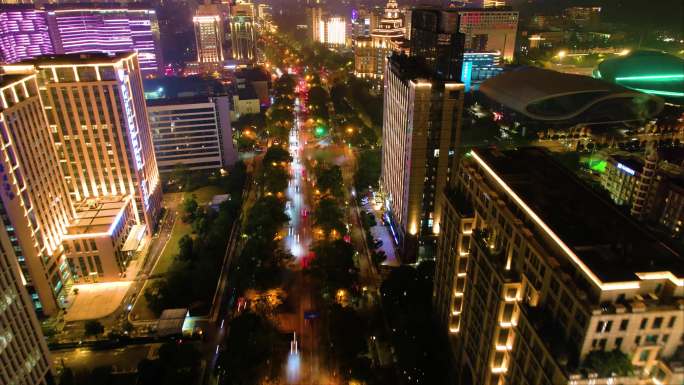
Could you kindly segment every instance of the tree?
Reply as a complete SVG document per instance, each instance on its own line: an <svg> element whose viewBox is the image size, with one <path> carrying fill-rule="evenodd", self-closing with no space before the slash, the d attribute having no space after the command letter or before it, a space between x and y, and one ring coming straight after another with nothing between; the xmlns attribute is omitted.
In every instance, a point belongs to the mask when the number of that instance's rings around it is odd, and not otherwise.
<svg viewBox="0 0 684 385"><path fill-rule="evenodd" d="M343 373L349 374L354 362L358 356L367 352L366 326L364 319L351 307L343 307L338 304L333 304L330 309L329 316L330 349L338 361Z"/></svg>
<svg viewBox="0 0 684 385"><path fill-rule="evenodd" d="M105 332L104 331L104 327L99 321L95 320L90 320L86 322L84 326L85 330L85 336L89 337L92 336L96 336L100 335Z"/></svg>
<svg viewBox="0 0 684 385"><path fill-rule="evenodd" d="M284 203L274 196L266 196L258 199L253 206L247 217L244 232L254 237L262 237L265 239L273 239L279 229L289 218L284 211Z"/></svg>
<svg viewBox="0 0 684 385"><path fill-rule="evenodd" d="M198 207L199 207L195 196L194 194L188 198L187 197L183 200L181 208L183 213L182 220L187 223L191 222L195 217Z"/></svg>
<svg viewBox="0 0 684 385"><path fill-rule="evenodd" d="M377 188L381 170L381 153L379 149L367 149L360 152L359 155L355 177L355 185L357 192L361 193L367 190L369 186L373 188Z"/></svg>
<svg viewBox="0 0 684 385"><path fill-rule="evenodd" d="M615 374L619 376L630 376L634 373L634 368L629 357L620 350L617 349L612 351L591 351L586 357L582 365L582 367L590 371L598 373L600 377L609 377Z"/></svg>
<svg viewBox="0 0 684 385"><path fill-rule="evenodd" d="M273 166L273 162L277 164L283 162L288 163L292 162L293 159L289 152L285 148L281 146L274 145L269 147L263 158L263 164L267 166Z"/></svg>
<svg viewBox="0 0 684 385"><path fill-rule="evenodd" d="M268 319L248 311L242 313L231 322L230 334L226 340L227 349L220 353L216 366L216 372L226 385L246 385L259 384L264 376L274 377L278 375L282 367L280 360L285 354L285 348L284 343L274 325Z"/></svg>
<svg viewBox="0 0 684 385"><path fill-rule="evenodd" d="M342 189L343 181L342 172L340 166L335 165L329 166L320 162L316 167L314 171L316 176L317 186L321 193L325 194L329 194L339 199L344 197L344 193Z"/></svg>
<svg viewBox="0 0 684 385"><path fill-rule="evenodd" d="M263 186L265 190L274 193L280 192L284 191L287 187L289 182L290 176L288 170L283 167L279 166L273 167L266 167L264 172L263 179Z"/></svg>
<svg viewBox="0 0 684 385"><path fill-rule="evenodd" d="M182 260L194 260L193 246L194 242L190 235L186 234L178 241L179 252L178 257Z"/></svg>
<svg viewBox="0 0 684 385"><path fill-rule="evenodd" d="M335 199L327 197L323 197L319 202L314 214L314 221L316 225L321 227L327 239L327 237L334 231L339 235L342 235L346 230L345 224L342 221L343 213Z"/></svg>
<svg viewBox="0 0 684 385"><path fill-rule="evenodd" d="M340 289L350 290L357 279L357 270L355 266L353 258L355 251L352 245L342 240L335 240L333 241L322 241L317 243L313 248L316 257L312 261L310 267L310 272L317 277L324 287L324 291L328 294L334 293Z"/></svg>

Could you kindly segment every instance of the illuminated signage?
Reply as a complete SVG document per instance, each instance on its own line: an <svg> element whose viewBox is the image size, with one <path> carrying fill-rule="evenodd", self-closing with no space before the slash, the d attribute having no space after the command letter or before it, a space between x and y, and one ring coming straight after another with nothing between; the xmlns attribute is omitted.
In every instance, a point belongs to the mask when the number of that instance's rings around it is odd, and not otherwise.
<svg viewBox="0 0 684 385"><path fill-rule="evenodd" d="M632 169L626 166L621 163L618 163L617 166L618 169L622 170L627 173L633 176L637 173Z"/></svg>

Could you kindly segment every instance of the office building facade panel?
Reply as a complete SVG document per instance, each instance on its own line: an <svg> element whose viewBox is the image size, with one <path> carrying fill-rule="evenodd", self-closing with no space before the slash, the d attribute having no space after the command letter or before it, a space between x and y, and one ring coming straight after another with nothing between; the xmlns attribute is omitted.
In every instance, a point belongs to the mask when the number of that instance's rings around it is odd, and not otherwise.
<svg viewBox="0 0 684 385"><path fill-rule="evenodd" d="M120 54L111 58L106 55L66 56L67 60L60 58L40 60L36 64L45 87L43 98L48 119L69 192L75 202L91 198L131 194L136 197L135 208L151 234L158 218L161 201L161 189L143 95L142 84L136 54Z"/></svg>
<svg viewBox="0 0 684 385"><path fill-rule="evenodd" d="M70 220L73 216L71 201L66 189L39 96L39 91L36 74L26 75L11 75L3 77L3 86L0 90L3 108L0 117L0 140L2 144L0 164L4 187L0 196L3 202L3 221L9 232L11 240L29 292L39 313L52 314L57 308L57 299L66 296L63 289L69 278L61 245L63 235Z"/></svg>
<svg viewBox="0 0 684 385"><path fill-rule="evenodd" d="M42 55L55 53L48 29L46 14L44 10L40 10L31 5L12 5L4 4L0 6L0 61L7 63L13 63Z"/></svg>
<svg viewBox="0 0 684 385"><path fill-rule="evenodd" d="M678 256L574 177L541 149L528 148L503 152L492 149L476 149L463 158L452 184L443 194L443 226L438 245L434 300L441 325L450 335L460 383L495 384L650 384L656 369L664 366L680 347L684 321L684 272ZM634 373L600 374L600 368L581 366L590 354L603 354L629 362ZM566 197L562 206L554 203L560 195Z"/></svg>
<svg viewBox="0 0 684 385"><path fill-rule="evenodd" d="M177 166L182 165L191 170L212 169L220 169L223 165L222 145L220 139L220 125L217 108L213 101L189 103L172 102L156 105L148 106L150 124L155 148L155 152L160 172L172 172Z"/></svg>
<svg viewBox="0 0 684 385"><path fill-rule="evenodd" d="M49 355L32 303L24 288L20 271L17 267L17 256L12 251L13 249L4 225L0 232L0 299L0 363L0 384L17 384L46 385L54 383L52 376Z"/></svg>
<svg viewBox="0 0 684 385"><path fill-rule="evenodd" d="M68 54L84 52L95 52L116 53L133 51L137 52L141 71L144 76L155 75L161 73L163 66L158 23L155 10L143 7L99 4L95 5L68 4L64 5L50 5L46 7L50 33L55 46L55 54Z"/></svg>
<svg viewBox="0 0 684 385"><path fill-rule="evenodd" d="M381 188L385 196L385 206L401 249L407 259L415 258L417 247L433 242L433 235L439 233L440 205L436 204L438 194L446 185L450 172L452 162L458 146L463 102L463 87L460 83L442 81L434 78L433 74L422 60L401 55L394 55L389 58L385 74L381 184Z"/></svg>

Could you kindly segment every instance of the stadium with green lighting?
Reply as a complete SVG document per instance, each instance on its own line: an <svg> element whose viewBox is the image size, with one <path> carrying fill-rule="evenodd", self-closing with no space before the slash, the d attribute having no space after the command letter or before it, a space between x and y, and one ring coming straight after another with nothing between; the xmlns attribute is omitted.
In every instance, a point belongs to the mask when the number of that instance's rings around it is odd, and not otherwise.
<svg viewBox="0 0 684 385"><path fill-rule="evenodd" d="M622 86L646 93L659 96L672 103L680 104L684 103L684 59L657 51L637 51L627 55L610 58L600 63L594 71L594 77L613 82Z"/></svg>

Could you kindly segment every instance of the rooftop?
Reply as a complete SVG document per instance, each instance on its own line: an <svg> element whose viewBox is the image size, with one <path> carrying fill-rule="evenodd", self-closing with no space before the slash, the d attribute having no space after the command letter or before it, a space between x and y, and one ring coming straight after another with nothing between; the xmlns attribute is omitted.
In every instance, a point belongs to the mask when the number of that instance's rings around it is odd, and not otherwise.
<svg viewBox="0 0 684 385"><path fill-rule="evenodd" d="M32 75L29 74L0 74L0 89L11 85L16 82L28 77Z"/></svg>
<svg viewBox="0 0 684 385"><path fill-rule="evenodd" d="M117 223L130 203L130 196L119 196L115 197L92 199L88 199L80 202L75 205L76 214L74 219L69 226L67 230L67 236L74 236L90 234L101 234L108 233L113 226Z"/></svg>
<svg viewBox="0 0 684 385"><path fill-rule="evenodd" d="M212 102L211 101L209 96L196 95L198 96L182 97L168 98L150 99L146 99L145 103L149 107L159 106L180 105L193 104L208 103Z"/></svg>
<svg viewBox="0 0 684 385"><path fill-rule="evenodd" d="M480 164L484 163L509 189L509 197L536 222L535 229L541 231L545 225L557 238L556 242L562 250L564 245L570 250L565 252L570 260L584 269L582 263L602 283L614 283L640 280L635 273L648 273L669 271L677 277L684 277L684 258L668 247L651 233L642 228L634 220L623 214L609 201L596 194L568 170L558 163L543 149L530 147L507 151L492 149L473 149L473 156ZM549 242L555 237L549 236ZM534 220L535 215L540 221ZM512 194L518 197L519 202Z"/></svg>
<svg viewBox="0 0 684 385"><path fill-rule="evenodd" d="M394 72L404 80L428 79L432 77L432 72L423 59L415 56L408 56L404 54L398 54L394 53L389 59L389 64Z"/></svg>
<svg viewBox="0 0 684 385"><path fill-rule="evenodd" d="M81 65L94 64L111 63L113 64L129 57L135 53L131 52L107 53L95 52L90 52L86 53L63 54L55 55L46 55L20 62L21 65L28 64L32 64L37 66L46 65Z"/></svg>

